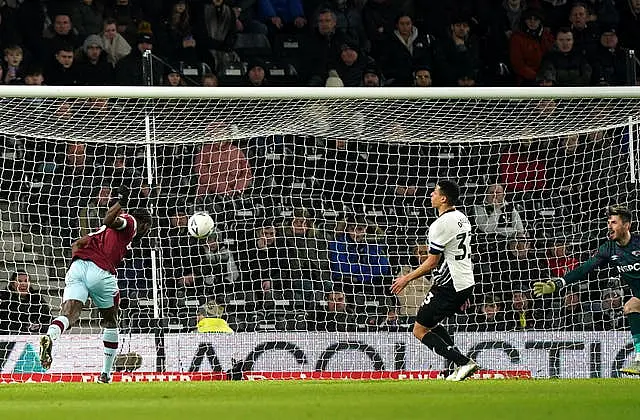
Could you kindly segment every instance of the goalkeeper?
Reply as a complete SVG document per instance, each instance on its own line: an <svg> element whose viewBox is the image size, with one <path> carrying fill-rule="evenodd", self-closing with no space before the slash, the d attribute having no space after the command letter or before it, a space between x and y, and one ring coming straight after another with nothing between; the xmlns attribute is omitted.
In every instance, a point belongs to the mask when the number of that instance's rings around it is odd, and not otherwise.
<svg viewBox="0 0 640 420"><path fill-rule="evenodd" d="M624 304L624 314L628 316L635 350L635 358L629 366L620 370L624 373L634 375L640 375L640 235L631 234L631 214L626 206L617 205L609 208L607 225L609 240L600 246L596 254L584 263L573 270L565 274L563 278L552 279L545 282L534 282L534 295L539 296L550 294L563 287L585 279L590 272L607 264L616 268L621 278L630 286L633 296Z"/></svg>

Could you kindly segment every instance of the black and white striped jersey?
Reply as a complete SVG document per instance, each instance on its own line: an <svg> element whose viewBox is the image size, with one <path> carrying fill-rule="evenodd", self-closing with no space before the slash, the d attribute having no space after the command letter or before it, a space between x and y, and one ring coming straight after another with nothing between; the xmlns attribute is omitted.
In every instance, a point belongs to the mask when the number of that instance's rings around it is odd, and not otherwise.
<svg viewBox="0 0 640 420"><path fill-rule="evenodd" d="M475 284L470 253L471 225L467 217L460 210L452 209L443 213L429 228L428 236L429 242L429 253L434 254L443 254L440 267L433 271L434 284L443 287L452 287L457 291L465 289Z"/></svg>

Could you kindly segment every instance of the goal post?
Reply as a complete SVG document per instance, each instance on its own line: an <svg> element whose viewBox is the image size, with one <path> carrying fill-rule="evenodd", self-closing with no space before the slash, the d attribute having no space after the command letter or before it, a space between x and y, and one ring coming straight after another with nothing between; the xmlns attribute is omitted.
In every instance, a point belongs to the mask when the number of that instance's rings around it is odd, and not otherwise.
<svg viewBox="0 0 640 420"><path fill-rule="evenodd" d="M603 268L579 285L547 299L534 299L530 292L533 281L559 276L587 259L603 240L606 206L622 203L637 212L639 89L635 87L550 88L273 88L59 87L2 86L0 101L0 137L2 141L0 246L6 276L0 282L0 347L1 374L38 374L37 338L59 311L72 240L99 227L112 189L124 183L134 192L130 205L150 208L155 224L148 237L135 244L117 274L122 296L120 361L142 360L138 370L157 372L271 372L276 377L294 377L306 372L332 372L353 378L365 372L427 371L443 369L443 361L410 335L416 312L431 284L430 278L418 279L399 298L388 290L395 275L417 266L426 253L428 227L436 218L427 198L438 179L449 178L461 184L461 208L472 221L474 271L477 283L471 307L444 322L462 350L476 358L484 368L500 371L528 371L543 377L616 376L629 354L629 330L621 308L629 293L614 272ZM56 373L93 372L101 368L99 313L89 300L78 325L62 338L51 370ZM184 223L194 211L208 211L217 226L206 241L188 237ZM235 333L215 336L197 331L200 319L223 318Z"/></svg>

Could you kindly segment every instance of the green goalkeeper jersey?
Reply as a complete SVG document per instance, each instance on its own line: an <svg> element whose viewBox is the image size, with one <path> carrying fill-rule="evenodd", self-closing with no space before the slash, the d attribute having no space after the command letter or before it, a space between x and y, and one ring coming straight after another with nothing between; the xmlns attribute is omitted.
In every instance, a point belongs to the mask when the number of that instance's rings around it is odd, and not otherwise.
<svg viewBox="0 0 640 420"><path fill-rule="evenodd" d="M634 296L640 298L640 235L631 235L631 241L625 246L621 246L615 241L610 240L601 245L595 255L563 277L567 285L580 281L586 278L588 274L596 268L608 265L614 267L620 276L630 287Z"/></svg>

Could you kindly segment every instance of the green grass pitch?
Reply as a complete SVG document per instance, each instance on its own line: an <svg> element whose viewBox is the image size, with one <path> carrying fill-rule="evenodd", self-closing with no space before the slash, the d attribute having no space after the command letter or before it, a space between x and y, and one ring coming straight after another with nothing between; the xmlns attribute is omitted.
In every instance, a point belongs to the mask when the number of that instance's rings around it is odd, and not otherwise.
<svg viewBox="0 0 640 420"><path fill-rule="evenodd" d="M81 419L85 420L170 419L186 420L207 419L386 419L390 420L415 419L607 419L639 418L640 412L640 379L594 379L590 380L549 380L467 381L459 384L440 381L272 381L164 383L62 384L13 384L0 386L0 420L36 419Z"/></svg>

